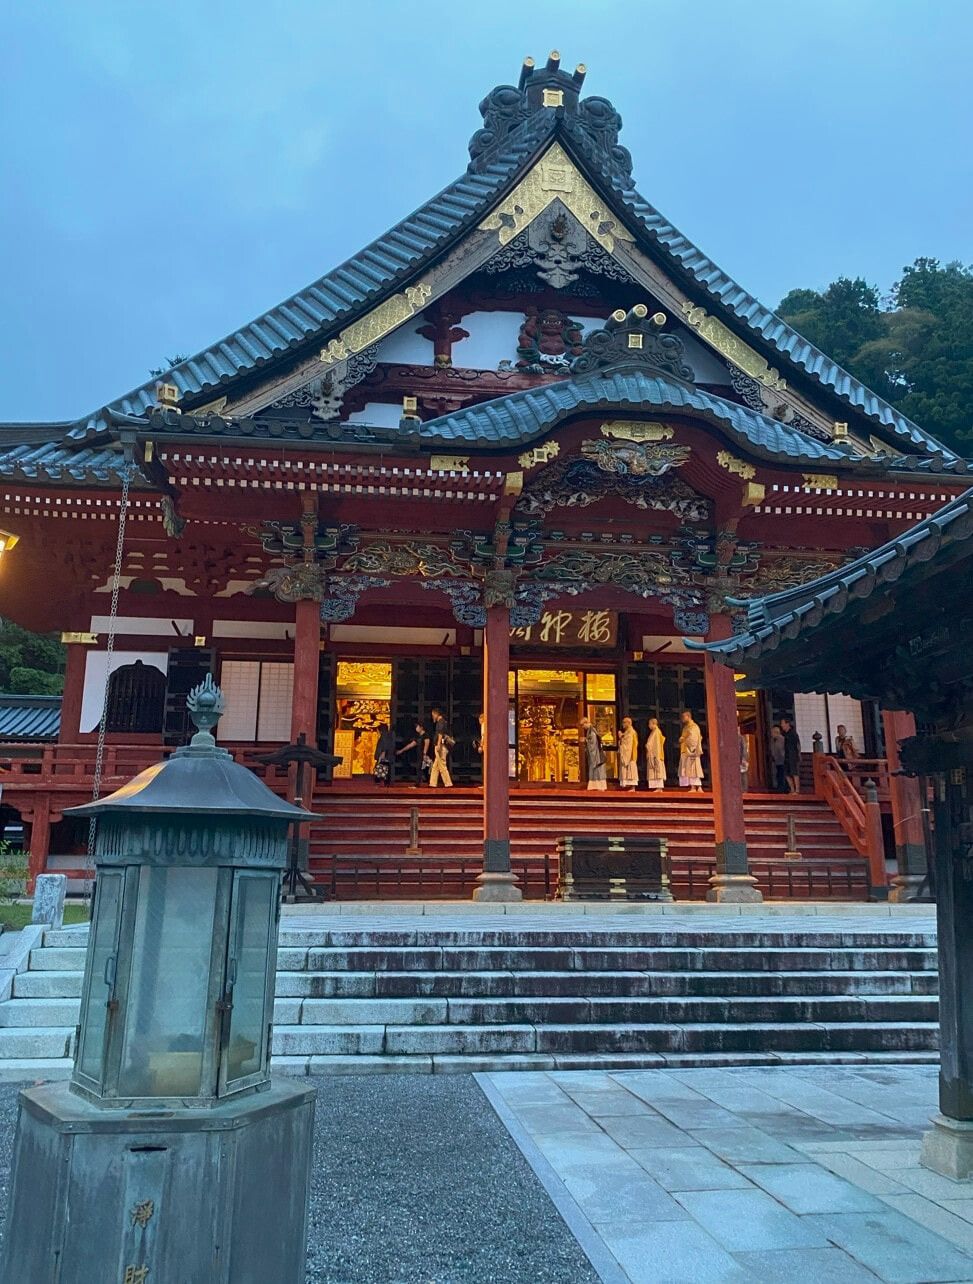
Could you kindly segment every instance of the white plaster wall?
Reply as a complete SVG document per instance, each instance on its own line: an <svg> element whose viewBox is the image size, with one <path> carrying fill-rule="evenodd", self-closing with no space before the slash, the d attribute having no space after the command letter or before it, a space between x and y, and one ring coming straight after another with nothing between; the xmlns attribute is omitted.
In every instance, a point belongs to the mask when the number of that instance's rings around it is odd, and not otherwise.
<svg viewBox="0 0 973 1284"><path fill-rule="evenodd" d="M96 731L101 719L105 690L109 674L106 651L89 651L86 655L85 673L80 724L80 731L84 733ZM139 660L155 667L165 674L168 667L168 652L121 651L117 650L113 652L110 672Z"/></svg>
<svg viewBox="0 0 973 1284"><path fill-rule="evenodd" d="M417 334L415 322L408 322L383 339L378 345L377 360L381 362L416 364L432 366L434 360L434 346L431 340Z"/></svg>
<svg viewBox="0 0 973 1284"><path fill-rule="evenodd" d="M193 636L194 621L188 618L174 619L167 618L163 619L146 617L118 615L115 622L115 633L125 635L143 635L176 639L177 635L185 638ZM111 623L111 617L106 615L91 615L90 632L108 634Z"/></svg>
<svg viewBox="0 0 973 1284"><path fill-rule="evenodd" d="M708 347L681 327L677 332L684 343L687 363L693 368L696 380L705 383L730 384L730 375L725 363Z"/></svg>
<svg viewBox="0 0 973 1284"><path fill-rule="evenodd" d="M453 345L452 358L454 366L476 369L495 370L501 360L516 361L519 332L524 320L524 312L491 311L471 313L463 318L460 325L469 332L469 337Z"/></svg>
<svg viewBox="0 0 973 1284"><path fill-rule="evenodd" d="M398 427L403 413L401 403L368 402L361 410L348 415L346 421L352 423L360 423L388 427Z"/></svg>

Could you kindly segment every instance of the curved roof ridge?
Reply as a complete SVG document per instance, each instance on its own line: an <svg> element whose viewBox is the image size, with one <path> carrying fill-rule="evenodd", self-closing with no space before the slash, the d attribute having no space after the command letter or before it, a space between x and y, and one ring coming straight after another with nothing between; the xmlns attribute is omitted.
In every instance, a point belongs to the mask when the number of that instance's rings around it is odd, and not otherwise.
<svg viewBox="0 0 973 1284"><path fill-rule="evenodd" d="M467 441L498 446L519 444L550 429L566 415L580 409L605 405L630 405L640 410L646 407L696 410L711 418L749 448L768 459L819 465L824 461L839 467L859 462L843 448L821 442L742 405L660 375L636 369L594 373L515 392L425 421L420 428L420 437L443 441Z"/></svg>

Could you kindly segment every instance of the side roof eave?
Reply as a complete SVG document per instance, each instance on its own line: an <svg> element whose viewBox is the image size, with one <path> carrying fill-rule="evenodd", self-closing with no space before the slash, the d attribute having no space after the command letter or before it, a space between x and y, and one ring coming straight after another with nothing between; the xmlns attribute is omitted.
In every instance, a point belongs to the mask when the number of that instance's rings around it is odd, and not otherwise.
<svg viewBox="0 0 973 1284"><path fill-rule="evenodd" d="M901 535L840 568L805 585L749 601L731 601L731 605L747 607L747 629L731 638L708 643L687 638L689 648L708 652L723 663L741 665L779 647L783 641L790 641L831 623L853 603L860 602L899 580L906 570L940 556L973 539L973 489L969 490Z"/></svg>

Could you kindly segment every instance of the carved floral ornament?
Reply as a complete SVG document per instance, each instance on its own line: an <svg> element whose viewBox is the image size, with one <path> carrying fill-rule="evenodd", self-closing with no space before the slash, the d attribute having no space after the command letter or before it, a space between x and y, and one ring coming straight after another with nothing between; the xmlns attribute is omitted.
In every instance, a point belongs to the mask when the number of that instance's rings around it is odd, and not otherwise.
<svg viewBox="0 0 973 1284"><path fill-rule="evenodd" d="M602 440L581 442L581 453L584 458L594 463L601 471L620 476L661 476L676 468L681 467L690 457L690 449L685 446L647 442L611 442Z"/></svg>

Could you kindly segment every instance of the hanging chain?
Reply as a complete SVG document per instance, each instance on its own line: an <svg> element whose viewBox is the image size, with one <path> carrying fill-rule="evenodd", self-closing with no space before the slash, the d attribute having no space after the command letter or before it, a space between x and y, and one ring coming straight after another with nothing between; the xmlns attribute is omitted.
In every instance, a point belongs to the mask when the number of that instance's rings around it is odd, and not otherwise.
<svg viewBox="0 0 973 1284"><path fill-rule="evenodd" d="M98 731L92 793L92 801L96 801L100 795L104 761L112 658L114 650L128 504L130 487L135 465L128 461L123 470L115 557L112 581L106 654L106 672L102 708ZM96 819L91 816L89 823L87 847L84 871L84 900L90 904L94 878L94 851Z"/></svg>

